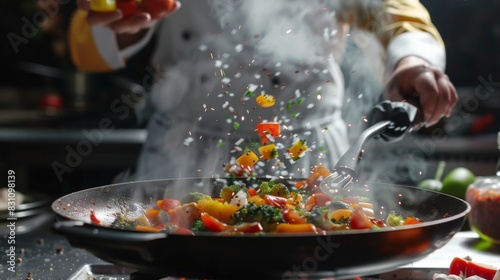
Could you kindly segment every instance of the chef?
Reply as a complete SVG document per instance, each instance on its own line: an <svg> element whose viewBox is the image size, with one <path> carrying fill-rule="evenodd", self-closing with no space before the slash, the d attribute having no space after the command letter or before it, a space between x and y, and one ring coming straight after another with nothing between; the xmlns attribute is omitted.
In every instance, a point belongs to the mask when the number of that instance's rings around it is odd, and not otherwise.
<svg viewBox="0 0 500 280"><path fill-rule="evenodd" d="M245 1L234 0L178 1L173 9L164 11L155 19L145 11L125 18L122 11L102 12L90 11L90 0L78 0L78 8L73 17L70 28L70 43L72 59L79 70L91 72L113 71L127 66L127 60L145 46L153 36L157 37L156 49L151 59L151 65L159 70L161 78L154 86L141 107L149 116L147 128L148 134L133 179L145 179L222 176L226 172L237 173L241 156L252 154L259 156L259 148L265 145L273 145L272 159L261 155L245 172L259 175L307 177L312 167L321 164L330 170L349 146L347 134L348 126L342 118L341 110L344 103L344 80L339 66L351 26L371 31L385 50L385 98L396 101L408 99L418 100L427 126L435 125L442 117L449 115L457 100L456 90L445 74L445 54L444 45L425 8L416 0L357 1L289 0L272 1L260 0ZM280 135L258 134L257 124L266 123L279 123Z"/></svg>

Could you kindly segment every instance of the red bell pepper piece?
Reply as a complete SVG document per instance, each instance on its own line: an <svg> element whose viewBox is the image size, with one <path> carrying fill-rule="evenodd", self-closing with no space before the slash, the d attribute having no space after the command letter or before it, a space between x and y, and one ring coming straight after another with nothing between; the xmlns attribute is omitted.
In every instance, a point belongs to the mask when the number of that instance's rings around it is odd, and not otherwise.
<svg viewBox="0 0 500 280"><path fill-rule="evenodd" d="M464 259L463 258L455 257L452 261L449 268L449 274L457 275L463 278L474 276L478 276L488 280L493 280L498 269L494 266L475 262Z"/></svg>
<svg viewBox="0 0 500 280"><path fill-rule="evenodd" d="M232 227L220 221L206 212L202 212L201 215L201 219L207 229L214 232L221 232L227 230L231 228Z"/></svg>
<svg viewBox="0 0 500 280"><path fill-rule="evenodd" d="M280 128L280 124L276 122L264 122L266 123L261 123L257 124L256 129L257 127L257 133L261 138L261 144L265 145L267 144L269 140L267 135L269 135L273 137L273 138L277 138L279 137L281 133Z"/></svg>

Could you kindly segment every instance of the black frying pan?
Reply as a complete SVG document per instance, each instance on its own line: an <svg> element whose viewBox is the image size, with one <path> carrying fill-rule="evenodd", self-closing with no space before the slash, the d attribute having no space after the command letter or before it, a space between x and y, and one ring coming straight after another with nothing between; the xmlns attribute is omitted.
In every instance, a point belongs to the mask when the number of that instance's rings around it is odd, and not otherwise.
<svg viewBox="0 0 500 280"><path fill-rule="evenodd" d="M265 279L290 279L334 277L339 278L368 275L388 271L421 258L441 247L461 228L470 207L466 202L448 195L412 187L384 184L362 185L354 182L345 192L369 196L378 215L385 217L389 211L394 210L403 215L414 215L425 221L421 224L395 228L385 228L378 231L356 230L329 233L325 235L293 234L282 234L259 236L223 236L207 233L194 236L158 233L148 233L114 229L90 223L90 210L94 211L96 216L108 225L118 212L141 214L157 200L167 196L181 197L189 191L202 191L208 194L216 192L227 180L194 178L135 182L111 185L89 189L67 195L53 202L52 207L61 219L54 227L57 232L66 236L72 245L83 248L106 261L140 270L151 274L202 278Z"/></svg>

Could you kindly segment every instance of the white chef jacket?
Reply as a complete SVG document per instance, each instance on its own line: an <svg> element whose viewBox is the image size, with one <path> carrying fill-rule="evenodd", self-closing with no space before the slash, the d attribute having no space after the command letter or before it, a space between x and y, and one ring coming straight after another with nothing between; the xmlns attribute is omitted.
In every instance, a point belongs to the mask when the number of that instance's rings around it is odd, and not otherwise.
<svg viewBox="0 0 500 280"><path fill-rule="evenodd" d="M299 14L291 3L285 9L275 4L283 1L270 2L263 0L241 1L240 6L231 4L239 1L182 1L181 9L160 23L139 43L121 51L117 50L112 31L104 27L94 27L92 31L97 47L108 64L114 69L125 65L125 59L143 46L154 32L158 32L158 45L151 64L159 66L162 77L151 91L146 108L155 110L147 125L148 137L141 152L134 180L166 178L224 176L224 164L232 163L248 149L258 154L259 138L256 132L256 124L268 121L281 123L281 136L271 140L276 146L279 158L257 162L254 166L258 176L307 177L314 165L323 164L330 170L349 146L347 127L340 113L344 99L344 81L332 48L341 47L343 33L335 21L327 22L326 18L333 17L335 11L309 8L319 1L301 2ZM388 48L388 70L405 55L417 55L425 58L433 65L444 68L444 51L435 38L425 32L402 33L392 41ZM286 150L299 140L306 140L308 149L299 160L291 160ZM256 104L255 97L263 93L273 95L277 102L272 107L264 108ZM279 9L278 17L268 12ZM214 10L214 6L223 6L223 10Z"/></svg>

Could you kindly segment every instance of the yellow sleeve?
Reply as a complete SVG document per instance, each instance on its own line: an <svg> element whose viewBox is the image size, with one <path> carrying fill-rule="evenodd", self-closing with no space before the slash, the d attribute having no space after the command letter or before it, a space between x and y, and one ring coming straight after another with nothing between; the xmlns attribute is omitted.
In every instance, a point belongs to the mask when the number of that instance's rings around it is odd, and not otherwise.
<svg viewBox="0 0 500 280"><path fill-rule="evenodd" d="M391 40L400 35L407 32L427 32L435 38L439 45L444 46L442 38L434 25L426 8L417 0L354 0L342 2L341 7L343 14L338 17L342 22L346 22L355 27L373 32L379 39L385 48L388 46Z"/></svg>
<svg viewBox="0 0 500 280"><path fill-rule="evenodd" d="M76 67L82 71L87 72L107 72L115 70L106 63L96 46L91 29L86 19L87 12L78 9L73 15L70 24L68 33L69 47L71 58Z"/></svg>
<svg viewBox="0 0 500 280"><path fill-rule="evenodd" d="M401 34L407 32L426 32L433 36L440 45L444 48L444 43L438 31L432 22L429 14L426 8L417 0L385 0L382 4L382 17L386 19L381 28L381 41L386 46L392 39Z"/></svg>

